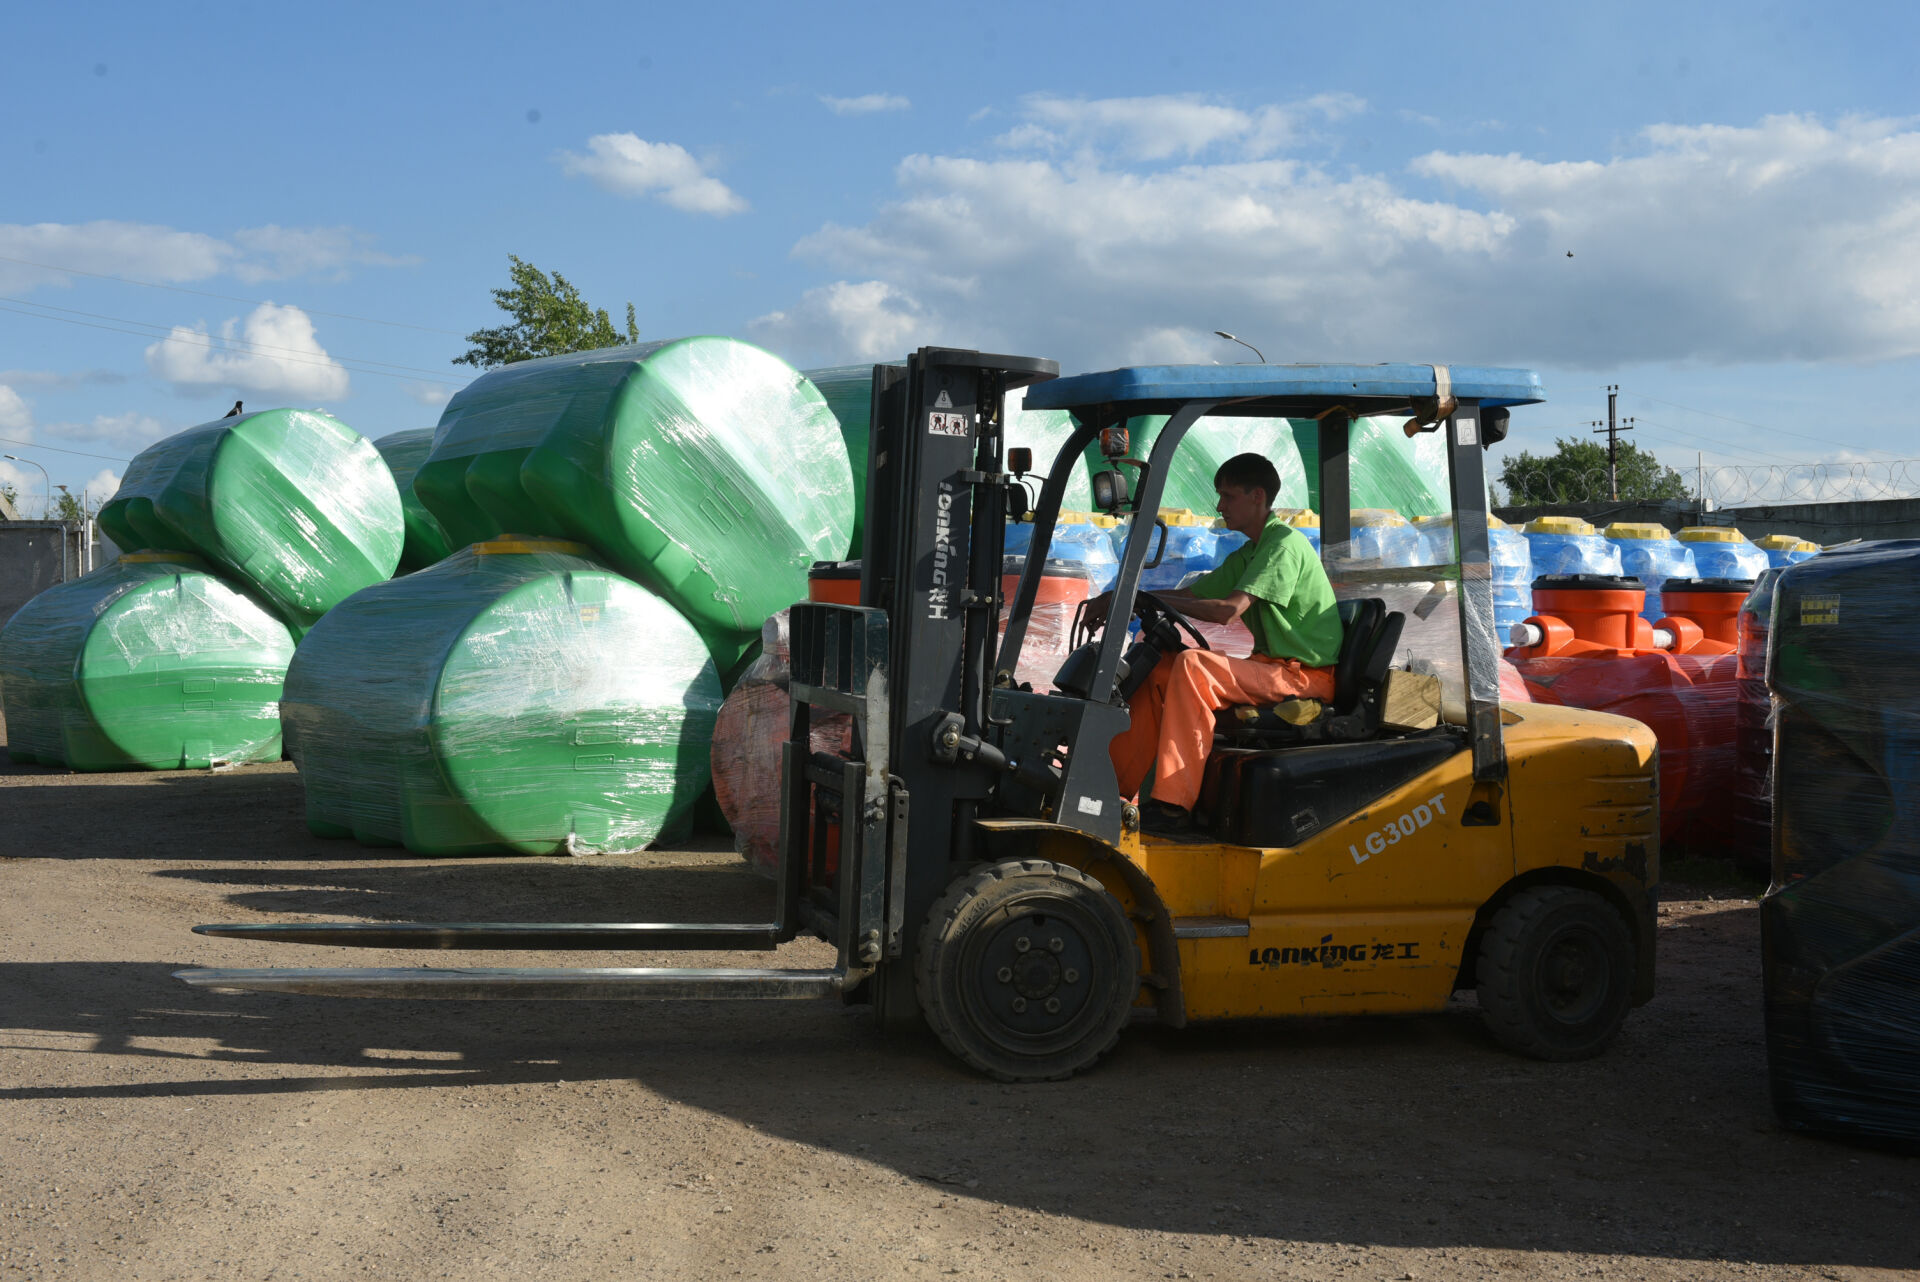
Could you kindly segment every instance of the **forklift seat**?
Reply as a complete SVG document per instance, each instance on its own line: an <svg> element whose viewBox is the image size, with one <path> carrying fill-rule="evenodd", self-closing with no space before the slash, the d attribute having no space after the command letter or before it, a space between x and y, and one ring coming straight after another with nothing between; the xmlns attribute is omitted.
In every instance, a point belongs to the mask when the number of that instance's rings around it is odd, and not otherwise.
<svg viewBox="0 0 1920 1282"><path fill-rule="evenodd" d="M1318 714L1301 724L1284 713L1312 712L1318 701L1298 700L1268 706L1238 705L1216 712L1216 732L1231 746L1265 748L1324 742L1351 742L1373 737L1378 733L1384 681L1404 628L1404 615L1388 611L1379 598L1360 598L1337 603L1344 633L1336 666L1333 703L1319 706Z"/></svg>

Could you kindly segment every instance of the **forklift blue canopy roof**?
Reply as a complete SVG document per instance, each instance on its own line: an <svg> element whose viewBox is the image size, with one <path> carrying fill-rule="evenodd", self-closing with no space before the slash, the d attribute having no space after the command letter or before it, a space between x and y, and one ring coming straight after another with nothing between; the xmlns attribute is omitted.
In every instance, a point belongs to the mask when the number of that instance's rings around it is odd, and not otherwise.
<svg viewBox="0 0 1920 1282"><path fill-rule="evenodd" d="M1344 365L1340 364L1294 365L1186 365L1140 366L1064 377L1029 388L1024 404L1027 409L1078 409L1104 405L1123 406L1132 414L1171 413L1180 404L1201 400L1233 401L1216 407L1211 413L1279 417L1310 417L1334 405L1350 405L1357 415L1386 414L1410 408L1412 401L1435 397L1436 366L1416 364ZM1450 376L1453 397L1478 401L1487 408L1539 403L1544 397L1538 374L1526 369L1440 365Z"/></svg>

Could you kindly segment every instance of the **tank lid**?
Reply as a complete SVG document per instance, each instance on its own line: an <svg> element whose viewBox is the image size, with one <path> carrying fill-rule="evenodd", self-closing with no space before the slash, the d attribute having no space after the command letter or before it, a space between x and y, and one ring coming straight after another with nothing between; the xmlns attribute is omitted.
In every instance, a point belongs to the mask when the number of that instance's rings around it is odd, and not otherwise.
<svg viewBox="0 0 1920 1282"><path fill-rule="evenodd" d="M1673 578L1665 581L1661 589L1662 593L1738 593L1744 596L1753 586L1753 580L1722 578Z"/></svg>
<svg viewBox="0 0 1920 1282"><path fill-rule="evenodd" d="M1640 579L1632 576L1597 575L1576 574L1572 575L1547 575L1534 578L1533 590L1564 591L1644 591L1644 585Z"/></svg>
<svg viewBox="0 0 1920 1282"><path fill-rule="evenodd" d="M1374 526L1397 527L1405 526L1409 523L1397 510L1389 508L1364 508L1350 510L1350 524L1354 526Z"/></svg>
<svg viewBox="0 0 1920 1282"><path fill-rule="evenodd" d="M1812 554L1816 554L1822 551L1822 546L1810 540L1803 540L1794 544L1791 550Z"/></svg>
<svg viewBox="0 0 1920 1282"><path fill-rule="evenodd" d="M510 535L472 544L471 549L477 556L543 553L583 556L589 555L589 548L583 543L557 539Z"/></svg>
<svg viewBox="0 0 1920 1282"><path fill-rule="evenodd" d="M1084 513L1069 513L1063 512L1056 525L1065 525L1071 523L1066 519L1070 516L1080 518L1079 523L1089 523L1097 528L1106 529L1118 528L1122 523L1119 518L1101 513L1088 514Z"/></svg>
<svg viewBox="0 0 1920 1282"><path fill-rule="evenodd" d="M1486 518L1488 530L1507 530L1512 528L1508 523L1489 513Z"/></svg>
<svg viewBox="0 0 1920 1282"><path fill-rule="evenodd" d="M1755 541L1756 545L1764 549L1775 550L1798 550L1805 541L1801 540L1799 536L1785 533L1774 533L1763 537Z"/></svg>
<svg viewBox="0 0 1920 1282"><path fill-rule="evenodd" d="M1527 523L1523 528L1526 533L1560 534L1567 535L1586 535L1594 533L1593 527L1581 518L1570 516L1543 515Z"/></svg>
<svg viewBox="0 0 1920 1282"><path fill-rule="evenodd" d="M1159 516L1169 527L1178 526L1204 526L1209 523L1203 516L1187 508L1168 508L1164 507L1160 509Z"/></svg>
<svg viewBox="0 0 1920 1282"><path fill-rule="evenodd" d="M1731 527L1694 526L1681 529L1676 536L1681 542L1742 543L1747 541L1738 529Z"/></svg>
<svg viewBox="0 0 1920 1282"><path fill-rule="evenodd" d="M815 561L809 569L809 578L821 580L839 580L858 579L861 575L862 562L857 559L841 561Z"/></svg>
<svg viewBox="0 0 1920 1282"><path fill-rule="evenodd" d="M1062 509L1056 517L1056 526L1062 526L1072 524L1086 524L1094 522L1097 518L1086 511L1070 510Z"/></svg>
<svg viewBox="0 0 1920 1282"><path fill-rule="evenodd" d="M1321 521L1317 513L1310 509L1276 509L1275 513L1286 523L1294 528L1320 528Z"/></svg>
<svg viewBox="0 0 1920 1282"><path fill-rule="evenodd" d="M1661 540L1671 539L1672 534L1664 525L1656 523L1630 522L1616 522L1605 527L1603 533L1608 539Z"/></svg>

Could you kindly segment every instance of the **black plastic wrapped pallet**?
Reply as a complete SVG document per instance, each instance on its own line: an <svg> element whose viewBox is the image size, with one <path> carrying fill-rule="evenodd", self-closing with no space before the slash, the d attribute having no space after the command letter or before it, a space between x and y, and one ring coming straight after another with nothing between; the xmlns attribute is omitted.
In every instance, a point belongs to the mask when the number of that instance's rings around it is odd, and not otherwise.
<svg viewBox="0 0 1920 1282"><path fill-rule="evenodd" d="M1767 672L1775 716L1773 881L1762 907L1768 1058L1775 1108L1788 1125L1920 1145L1920 647L1915 644L1914 609L1920 594L1920 539L1866 545L1787 567L1775 583Z"/></svg>

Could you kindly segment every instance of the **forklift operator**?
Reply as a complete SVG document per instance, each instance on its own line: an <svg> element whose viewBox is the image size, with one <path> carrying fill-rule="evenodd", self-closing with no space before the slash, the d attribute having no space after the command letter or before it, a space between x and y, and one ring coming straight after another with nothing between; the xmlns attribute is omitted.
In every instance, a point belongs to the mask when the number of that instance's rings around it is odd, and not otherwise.
<svg viewBox="0 0 1920 1282"><path fill-rule="evenodd" d="M1246 535L1248 542L1185 589L1155 593L1161 600L1187 617L1217 625L1242 620L1255 639L1252 656L1242 659L1200 649L1183 649L1163 659L1130 702L1130 728L1112 741L1111 752L1122 797L1136 796L1151 766L1155 774L1152 800L1142 809L1142 828L1165 834L1189 828L1213 739L1215 710L1242 704L1270 704L1291 698L1331 699L1343 630L1330 581L1309 541L1271 511L1279 490L1278 471L1266 457L1246 452L1224 462L1216 472L1217 509L1226 527ZM1089 603L1088 621L1103 624L1112 598L1109 592Z"/></svg>

